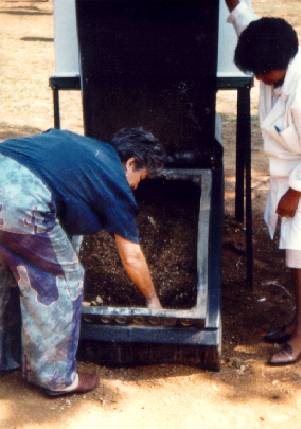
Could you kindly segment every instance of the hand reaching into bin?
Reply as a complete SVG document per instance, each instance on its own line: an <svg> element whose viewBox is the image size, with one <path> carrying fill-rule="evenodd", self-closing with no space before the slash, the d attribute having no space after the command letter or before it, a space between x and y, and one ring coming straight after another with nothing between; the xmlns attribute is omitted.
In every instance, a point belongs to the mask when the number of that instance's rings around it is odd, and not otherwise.
<svg viewBox="0 0 301 429"><path fill-rule="evenodd" d="M139 244L134 243L118 235L115 235L115 242L118 249L122 264L129 278L137 287L144 296L148 307L154 309L160 309L162 308L155 289L153 283L145 257Z"/></svg>

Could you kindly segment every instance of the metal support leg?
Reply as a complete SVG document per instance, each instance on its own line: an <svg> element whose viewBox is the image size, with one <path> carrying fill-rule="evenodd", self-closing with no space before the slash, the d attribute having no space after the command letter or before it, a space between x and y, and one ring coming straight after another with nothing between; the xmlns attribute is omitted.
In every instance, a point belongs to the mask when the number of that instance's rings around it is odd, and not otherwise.
<svg viewBox="0 0 301 429"><path fill-rule="evenodd" d="M49 85L53 92L53 98L54 120L54 127L60 129L60 119L59 96L59 90L81 90L81 79L79 75L76 75L68 77L58 76L54 76L50 77L49 81Z"/></svg>
<svg viewBox="0 0 301 429"><path fill-rule="evenodd" d="M240 222L243 222L244 218L244 191L245 177L244 173L245 169L245 156L246 142L245 125L247 121L246 112L247 109L244 92L242 88L237 90L237 105L236 140L236 169L235 192L235 219Z"/></svg>
<svg viewBox="0 0 301 429"><path fill-rule="evenodd" d="M60 122L59 103L59 90L55 88L53 88L53 98L54 116L54 127L58 129L60 128Z"/></svg>
<svg viewBox="0 0 301 429"><path fill-rule="evenodd" d="M253 286L253 248L252 207L252 194L251 171L251 135L250 112L250 89L246 88L244 96L246 100L246 104L248 105L248 120L246 120L245 129L246 137L245 160L245 175L246 215L246 240L247 262L247 271L246 275L247 279L247 286L251 289Z"/></svg>
<svg viewBox="0 0 301 429"><path fill-rule="evenodd" d="M240 221L244 221L244 194L245 196L245 208L246 244L247 261L246 274L246 278L247 286L252 288L253 278L253 254L252 231L252 206L251 183L251 147L250 104L250 87L246 87L238 89L237 108L237 156L240 157L236 160L238 169L237 174L240 174L240 179L236 178L237 182L236 207L236 219Z"/></svg>

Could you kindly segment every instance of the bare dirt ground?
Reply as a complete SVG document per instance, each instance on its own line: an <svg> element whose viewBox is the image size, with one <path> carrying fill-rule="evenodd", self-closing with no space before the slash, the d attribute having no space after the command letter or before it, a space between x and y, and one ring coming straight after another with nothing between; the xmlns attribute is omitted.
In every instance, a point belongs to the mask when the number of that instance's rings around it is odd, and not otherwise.
<svg viewBox="0 0 301 429"><path fill-rule="evenodd" d="M174 365L145 366L131 369L109 369L101 365L79 363L80 367L96 369L102 377L101 386L93 393L82 396L48 400L38 391L23 382L18 372L0 376L0 429L32 429L39 428L76 429L86 427L97 428L131 427L189 429L215 429L221 425L225 428L273 428L279 425L290 427L299 427L301 420L301 363L288 367L270 368L264 364L273 347L261 343L261 334L271 326L289 319L293 307L292 290L289 277L283 266L282 257L275 243L269 243L261 218L261 214L267 186L267 168L260 152L261 142L257 117L258 85L252 89L252 157L255 262L254 275L254 292L245 289L244 227L233 220L234 174L235 92L219 92L217 106L223 121L223 141L225 148L226 192L226 220L225 224L222 291L223 345L222 365L220 373L209 373L190 366ZM0 139L30 134L53 126L52 98L47 79L53 73L54 61L52 18L52 3L46 0L0 0L0 45L1 59L0 122ZM288 19L301 32L301 3L297 0L275 1L253 0L257 14L280 16ZM79 92L66 92L61 95L62 126L82 133L81 97Z"/></svg>

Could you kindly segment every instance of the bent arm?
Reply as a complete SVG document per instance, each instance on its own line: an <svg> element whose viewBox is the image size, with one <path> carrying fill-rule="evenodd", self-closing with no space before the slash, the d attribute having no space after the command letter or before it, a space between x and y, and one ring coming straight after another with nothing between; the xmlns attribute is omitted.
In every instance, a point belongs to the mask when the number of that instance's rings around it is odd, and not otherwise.
<svg viewBox="0 0 301 429"><path fill-rule="evenodd" d="M162 308L159 301L152 279L146 260L140 245L132 242L119 235L115 234L115 241L123 267L131 281L136 285L138 289L144 296L149 308L159 309Z"/></svg>
<svg viewBox="0 0 301 429"><path fill-rule="evenodd" d="M289 122L287 128L279 132L279 136L283 141L283 145L287 148L289 148L289 152L300 159L301 155L301 83L299 83L297 87L294 101L288 111ZM285 195L280 199L277 212L280 216L287 217L294 217L299 206L301 195L301 162L299 162L289 175L289 189Z"/></svg>
<svg viewBox="0 0 301 429"><path fill-rule="evenodd" d="M287 109L287 115L289 119L287 128L279 132L278 136L282 139L284 147L288 149L289 153L294 155L297 158L301 159L301 78L296 89L295 98L290 108ZM289 176L289 187L296 191L301 192L301 161L296 166L291 172Z"/></svg>
<svg viewBox="0 0 301 429"><path fill-rule="evenodd" d="M301 163L299 163L292 171L289 176L289 187L294 190L299 192L300 194L301 190Z"/></svg>

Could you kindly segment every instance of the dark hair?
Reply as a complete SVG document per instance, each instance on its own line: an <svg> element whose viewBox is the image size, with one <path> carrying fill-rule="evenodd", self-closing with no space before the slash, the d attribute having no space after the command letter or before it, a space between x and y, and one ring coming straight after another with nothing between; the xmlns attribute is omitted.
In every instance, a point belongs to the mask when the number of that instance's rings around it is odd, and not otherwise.
<svg viewBox="0 0 301 429"><path fill-rule="evenodd" d="M235 51L234 62L239 69L245 72L251 72L257 75L265 73L274 70L286 70L290 61L298 53L298 37L296 32L288 22L281 18L265 17L251 22L245 30L241 34Z"/></svg>
<svg viewBox="0 0 301 429"><path fill-rule="evenodd" d="M152 132L144 130L141 126L137 128L123 128L116 132L113 136L111 143L116 150L123 163L125 163L129 158L134 157L136 161L136 168L138 169L147 168L150 174L154 173L163 168L164 163L166 156L165 150L159 140L155 138Z"/></svg>

